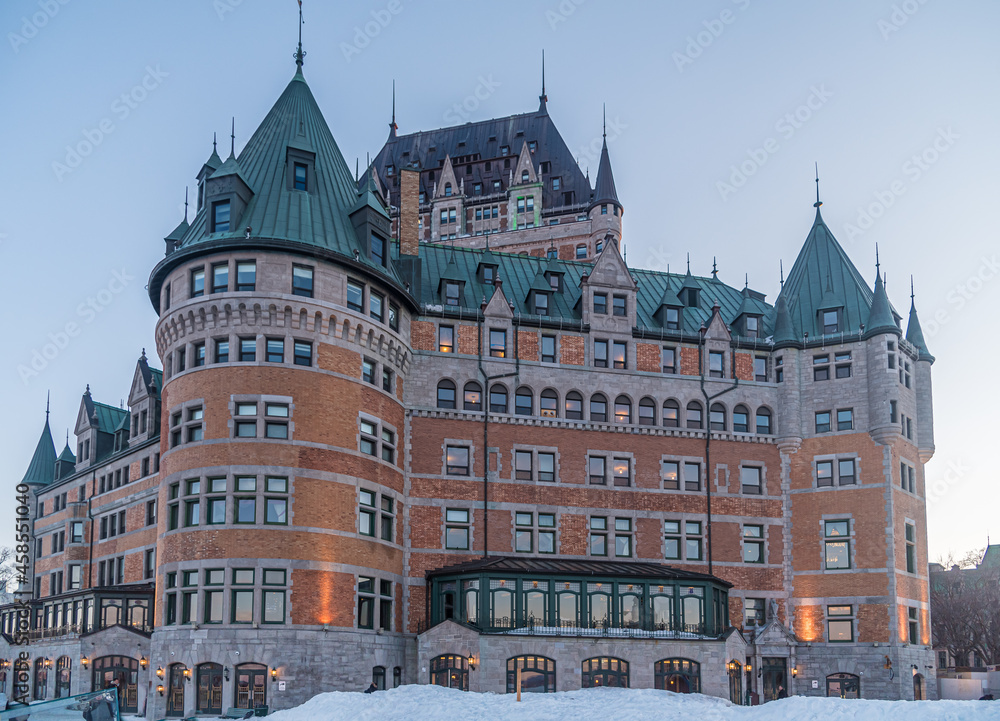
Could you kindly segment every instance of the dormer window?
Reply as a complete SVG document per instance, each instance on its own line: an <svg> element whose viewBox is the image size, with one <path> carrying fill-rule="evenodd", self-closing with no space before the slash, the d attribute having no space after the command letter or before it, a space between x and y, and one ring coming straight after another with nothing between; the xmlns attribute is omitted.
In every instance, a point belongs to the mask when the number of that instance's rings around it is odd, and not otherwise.
<svg viewBox="0 0 1000 721"><path fill-rule="evenodd" d="M394 175L394 166L390 164L386 168L386 175L390 177Z"/></svg>
<svg viewBox="0 0 1000 721"><path fill-rule="evenodd" d="M445 305L454 306L460 306L460 299L461 285L459 282L447 281L445 284Z"/></svg>
<svg viewBox="0 0 1000 721"><path fill-rule="evenodd" d="M500 192L502 189L502 184L500 180L494 180L493 183L493 190L496 192Z"/></svg>
<svg viewBox="0 0 1000 721"><path fill-rule="evenodd" d="M485 264L480 266L479 276L480 274L480 281L484 284L491 285L494 283L496 275L496 270L497 266L493 265Z"/></svg>
<svg viewBox="0 0 1000 721"><path fill-rule="evenodd" d="M447 183L446 182L444 191L445 197L451 197L452 195L452 185L451 183Z"/></svg>
<svg viewBox="0 0 1000 721"><path fill-rule="evenodd" d="M677 308L671 308L669 307L665 309L665 328L669 330L680 330L680 310Z"/></svg>
<svg viewBox="0 0 1000 721"><path fill-rule="evenodd" d="M476 195L481 195L482 193L482 183L481 183L476 182L473 186L473 194Z"/></svg>
<svg viewBox="0 0 1000 721"><path fill-rule="evenodd" d="M552 191L559 191L561 187L561 177L555 177L551 179Z"/></svg>
<svg viewBox="0 0 1000 721"><path fill-rule="evenodd" d="M744 319L744 323L745 337L750 338L759 338L759 317L757 316L747 315Z"/></svg>
<svg viewBox="0 0 1000 721"><path fill-rule="evenodd" d="M530 152L534 153L536 151L537 147L537 142L533 140L528 142L528 147Z"/></svg>
<svg viewBox="0 0 1000 721"><path fill-rule="evenodd" d="M840 316L839 309L832 310L825 310L821 312L822 317L823 331L824 334L833 334L840 331Z"/></svg>
<svg viewBox="0 0 1000 721"><path fill-rule="evenodd" d="M295 162L294 167L294 177L293 184L295 190L308 191L308 168L307 164Z"/></svg>
<svg viewBox="0 0 1000 721"><path fill-rule="evenodd" d="M553 292L561 292L561 274L557 273L545 273L546 277L548 281Z"/></svg>
<svg viewBox="0 0 1000 721"><path fill-rule="evenodd" d="M681 299L686 307L698 307L699 293L698 288L684 288L681 293Z"/></svg>
<svg viewBox="0 0 1000 721"><path fill-rule="evenodd" d="M509 146L505 145L501 146L500 153L501 151L501 156L508 156L510 151Z"/></svg>
<svg viewBox="0 0 1000 721"><path fill-rule="evenodd" d="M527 170L523 170L525 171L522 171L521 180L522 183L527 183L529 180L529 174Z"/></svg>
<svg viewBox="0 0 1000 721"><path fill-rule="evenodd" d="M377 234L373 233L371 236L371 251L370 256L372 261L381 266L386 267L386 240Z"/></svg>
<svg viewBox="0 0 1000 721"><path fill-rule="evenodd" d="M535 291L533 294L533 311L536 315L545 316L549 315L549 297L547 293Z"/></svg>
<svg viewBox="0 0 1000 721"><path fill-rule="evenodd" d="M212 204L212 213L211 232L228 232L230 229L230 223L231 201L227 200L217 201Z"/></svg>

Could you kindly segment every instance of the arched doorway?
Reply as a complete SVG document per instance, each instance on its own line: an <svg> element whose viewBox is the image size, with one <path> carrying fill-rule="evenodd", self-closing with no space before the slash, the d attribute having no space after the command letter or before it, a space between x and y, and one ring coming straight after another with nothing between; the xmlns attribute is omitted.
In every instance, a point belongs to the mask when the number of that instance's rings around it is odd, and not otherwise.
<svg viewBox="0 0 1000 721"><path fill-rule="evenodd" d="M94 660L93 667L92 689L96 691L114 686L118 688L119 708L121 713L137 713L138 709L137 696L137 680L139 665L138 660L125 656L106 656Z"/></svg>
<svg viewBox="0 0 1000 721"><path fill-rule="evenodd" d="M827 697L838 697L846 699L855 699L860 698L860 681L859 676L847 673L836 673L827 676Z"/></svg>
<svg viewBox="0 0 1000 721"><path fill-rule="evenodd" d="M468 691L468 659L464 656L453 654L445 654L432 658L430 664L430 683L449 688L454 688L464 691Z"/></svg>
<svg viewBox="0 0 1000 721"><path fill-rule="evenodd" d="M38 657L34 663L34 679L33 700L42 700L46 699L47 689L48 668L49 660L43 657Z"/></svg>
<svg viewBox="0 0 1000 721"><path fill-rule="evenodd" d="M730 699L733 704L740 705L744 703L742 690L743 686L743 665L738 661L733 659L727 666L729 682Z"/></svg>
<svg viewBox="0 0 1000 721"><path fill-rule="evenodd" d="M236 667L236 680L234 704L235 708L251 709L266 705L266 685L267 667L261 664L253 663L247 663Z"/></svg>
<svg viewBox="0 0 1000 721"><path fill-rule="evenodd" d="M654 685L656 689L671 691L677 693L700 693L700 663L691 660L682 658L670 658L657 661L654 665Z"/></svg>
<svg viewBox="0 0 1000 721"><path fill-rule="evenodd" d="M203 713L209 715L222 715L222 701L223 669L221 665L216 663L202 663L197 668L197 686L198 692L196 709L199 714Z"/></svg>
<svg viewBox="0 0 1000 721"><path fill-rule="evenodd" d="M926 700L926 696L924 686L924 676L919 673L914 673L913 678L913 682L914 700L918 701L922 700Z"/></svg>
<svg viewBox="0 0 1000 721"><path fill-rule="evenodd" d="M184 687L186 666L180 663L170 664L169 671L169 682L167 694L167 706L166 715L172 717L184 717L185 695L185 691Z"/></svg>
<svg viewBox="0 0 1000 721"><path fill-rule="evenodd" d="M520 689L524 692L552 693L556 691L555 660L542 656L532 656L526 655L509 658L507 662L506 689L509 694L517 691L517 670L521 669L521 680Z"/></svg>
<svg viewBox="0 0 1000 721"><path fill-rule="evenodd" d="M71 661L69 656L62 656L57 661L55 697L61 698L70 696L71 680Z"/></svg>

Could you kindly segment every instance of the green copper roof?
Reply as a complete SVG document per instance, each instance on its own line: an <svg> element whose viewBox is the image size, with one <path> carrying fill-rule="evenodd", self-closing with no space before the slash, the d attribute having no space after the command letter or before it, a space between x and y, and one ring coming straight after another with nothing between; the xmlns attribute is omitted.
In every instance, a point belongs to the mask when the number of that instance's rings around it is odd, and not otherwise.
<svg viewBox="0 0 1000 721"><path fill-rule="evenodd" d="M901 334L893 316L881 274L877 273L873 298L865 333L869 335L885 332L890 332Z"/></svg>
<svg viewBox="0 0 1000 721"><path fill-rule="evenodd" d="M242 169L236 157L231 154L227 159L210 177L217 178L233 175L240 177L248 187L252 187L243 174Z"/></svg>
<svg viewBox="0 0 1000 721"><path fill-rule="evenodd" d="M933 362L934 358L930 353L926 345L913 299L911 298L911 305L909 313L905 339L918 349L918 360L928 360Z"/></svg>
<svg viewBox="0 0 1000 721"><path fill-rule="evenodd" d="M76 464L76 459L75 455L72 451L67 440L67 442L63 450L60 454L57 460L67 462L72 464Z"/></svg>
<svg viewBox="0 0 1000 721"><path fill-rule="evenodd" d="M27 484L50 484L54 479L54 466L56 459L56 455L54 443L51 433L48 418L48 413L46 413L46 421L27 470L21 482Z"/></svg>
<svg viewBox="0 0 1000 721"><path fill-rule="evenodd" d="M784 292L780 292L776 302L773 341L776 349L796 344L799 338L796 337Z"/></svg>
<svg viewBox="0 0 1000 721"><path fill-rule="evenodd" d="M96 413L99 431L110 433L114 433L127 418L129 414L127 410L97 402L92 402L93 410Z"/></svg>
<svg viewBox="0 0 1000 721"><path fill-rule="evenodd" d="M841 308L841 332L859 332L861 325L867 323L873 296L872 291L824 222L817 206L814 223L781 291L786 297L794 338L801 340L806 332L811 339L823 335L819 319L819 310Z"/></svg>
<svg viewBox="0 0 1000 721"><path fill-rule="evenodd" d="M184 236L190 226L187 220L183 219L179 224L165 239L169 241L180 241Z"/></svg>

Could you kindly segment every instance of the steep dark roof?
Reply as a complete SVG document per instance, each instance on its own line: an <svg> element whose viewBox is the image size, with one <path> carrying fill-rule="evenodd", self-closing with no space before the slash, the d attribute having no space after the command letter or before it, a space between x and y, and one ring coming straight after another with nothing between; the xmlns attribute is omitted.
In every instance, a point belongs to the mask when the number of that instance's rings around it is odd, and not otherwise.
<svg viewBox="0 0 1000 721"><path fill-rule="evenodd" d="M47 412L45 424L26 472L21 482L25 484L34 484L43 485L51 483L54 479L54 467L56 456L54 442L51 434Z"/></svg>
<svg viewBox="0 0 1000 721"><path fill-rule="evenodd" d="M602 149L591 207L601 204L612 203L621 207L617 194L607 146L607 141L605 136Z"/></svg>
<svg viewBox="0 0 1000 721"><path fill-rule="evenodd" d="M548 559L527 557L496 556L466 562L428 571L427 577L474 572L493 572L517 574L537 574L629 578L640 578L709 581L729 587L733 584L708 574L684 570L657 563L590 560Z"/></svg>
<svg viewBox="0 0 1000 721"><path fill-rule="evenodd" d="M535 141L537 145L531 159L536 172L541 162L550 162L549 171L544 174L543 209L564 207L564 193L573 192L573 206L588 206L592 192L588 181L543 105L538 112L527 113L404 135L389 138L373 161L384 187L389 188L391 205L399 207L398 169L416 163L423 171L440 169L446 156L451 156L457 179L464 180L466 196L472 196L472 182L484 183L484 195L491 193L493 180L501 180L504 189L508 188L509 173L515 168L523 142ZM464 167L470 163L461 160L470 155L473 173L468 176ZM552 190L552 177L560 177L560 190ZM504 157L511 159L511 169L503 169ZM482 161L491 161L491 171L485 171ZM386 174L389 164L396 169L393 177ZM505 157L501 153L502 146L507 146L509 154ZM429 196L432 188L423 186L421 190Z"/></svg>

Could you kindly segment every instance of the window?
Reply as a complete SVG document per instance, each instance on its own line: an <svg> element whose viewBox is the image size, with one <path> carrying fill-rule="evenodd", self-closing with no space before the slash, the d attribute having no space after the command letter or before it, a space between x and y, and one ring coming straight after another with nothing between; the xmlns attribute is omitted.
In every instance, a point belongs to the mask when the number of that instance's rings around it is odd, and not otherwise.
<svg viewBox="0 0 1000 721"><path fill-rule="evenodd" d="M357 620L358 628L367 629L374 629L375 578L359 576L357 588Z"/></svg>
<svg viewBox="0 0 1000 721"><path fill-rule="evenodd" d="M464 391L464 410L469 411L482 411L482 395L481 388L478 383L471 381L465 384Z"/></svg>
<svg viewBox="0 0 1000 721"><path fill-rule="evenodd" d="M379 580L379 628L385 630L392 630L393 607L392 598L392 582L387 580ZM385 686L385 667L375 667L373 670L373 680L376 684L377 688L384 690Z"/></svg>
<svg viewBox="0 0 1000 721"><path fill-rule="evenodd" d="M830 460L816 461L816 471L817 487L824 487L833 486L833 461Z"/></svg>
<svg viewBox="0 0 1000 721"><path fill-rule="evenodd" d="M908 632L908 643L912 645L916 645L920 643L919 632L919 610L915 607L910 607L907 609L908 613L908 622L907 626ZM977 663L977 666L982 665Z"/></svg>
<svg viewBox="0 0 1000 721"><path fill-rule="evenodd" d="M565 401L565 417L570 420L583 420L583 415L582 407L583 401L582 395L575 391L571 391L567 393Z"/></svg>
<svg viewBox="0 0 1000 721"><path fill-rule="evenodd" d="M373 385L376 383L376 369L377 365L375 361L367 357L362 360L362 378L364 381Z"/></svg>
<svg viewBox="0 0 1000 721"><path fill-rule="evenodd" d="M521 386L515 391L515 414L520 415L533 415L533 398L531 390L527 387Z"/></svg>
<svg viewBox="0 0 1000 721"><path fill-rule="evenodd" d="M847 569L851 567L850 559L849 520L836 520L834 521L825 521L824 526L825 539L824 543L825 553L825 568L828 570Z"/></svg>
<svg viewBox="0 0 1000 721"><path fill-rule="evenodd" d="M239 360L242 362L254 362L256 359L256 338L239 338L240 350Z"/></svg>
<svg viewBox="0 0 1000 721"><path fill-rule="evenodd" d="M555 663L552 659L542 656L533 655L513 657L507 660L506 689L507 694L514 693L517 689L517 672L520 668L521 690L527 692L552 693L556 691L556 684Z"/></svg>
<svg viewBox="0 0 1000 721"><path fill-rule="evenodd" d="M500 329L490 329L490 356L500 358L506 357L506 330Z"/></svg>
<svg viewBox="0 0 1000 721"><path fill-rule="evenodd" d="M905 525L905 557L906 571L911 574L916 573L916 529L914 524L907 522ZM916 643L911 640L910 643Z"/></svg>
<svg viewBox="0 0 1000 721"><path fill-rule="evenodd" d="M305 297L313 297L314 287L314 272L313 268L304 266L293 265L292 274L292 294Z"/></svg>
<svg viewBox="0 0 1000 721"><path fill-rule="evenodd" d="M702 526L701 522L693 521L687 521L684 523L685 537L685 556L687 560L702 560Z"/></svg>
<svg viewBox="0 0 1000 721"><path fill-rule="evenodd" d="M309 167L305 164L296 162L294 165L294 178L293 187L297 190L308 191L308 176L307 171Z"/></svg>
<svg viewBox="0 0 1000 721"><path fill-rule="evenodd" d="M211 232L227 232L230 230L231 210L231 202L228 200L213 202L212 207Z"/></svg>
<svg viewBox="0 0 1000 721"><path fill-rule="evenodd" d="M856 483L856 461L853 457L848 459L842 459L838 460L838 481L839 485L852 485Z"/></svg>
<svg viewBox="0 0 1000 721"><path fill-rule="evenodd" d="M227 263L212 264L212 293L219 293L228 291L229 283L229 267Z"/></svg>
<svg viewBox="0 0 1000 721"><path fill-rule="evenodd" d="M206 359L206 348L204 342L200 342L193 345L193 367L200 367L205 365Z"/></svg>
<svg viewBox="0 0 1000 721"><path fill-rule="evenodd" d="M369 295L369 313L370 317L380 323L384 321L384 297L380 294L373 291Z"/></svg>
<svg viewBox="0 0 1000 721"><path fill-rule="evenodd" d="M614 458L612 464L613 480L614 486L631 486L631 461L627 458Z"/></svg>
<svg viewBox="0 0 1000 721"><path fill-rule="evenodd" d="M826 310L821 312L821 316L824 334L833 334L840 331L839 310Z"/></svg>
<svg viewBox="0 0 1000 721"><path fill-rule="evenodd" d="M743 527L743 559L744 563L761 564L765 563L765 556L763 534L763 525L757 525L745 524Z"/></svg>
<svg viewBox="0 0 1000 721"><path fill-rule="evenodd" d="M607 368L608 366L608 340L594 340L594 367Z"/></svg>
<svg viewBox="0 0 1000 721"><path fill-rule="evenodd" d="M533 455L531 451L516 450L515 453L515 461L514 465L515 471L515 479L520 480L532 480Z"/></svg>
<svg viewBox="0 0 1000 721"><path fill-rule="evenodd" d="M680 330L680 312L678 308L666 308L664 317L665 319L665 328L668 330Z"/></svg>
<svg viewBox="0 0 1000 721"><path fill-rule="evenodd" d="M837 430L840 431L853 429L853 409L839 409L837 412Z"/></svg>
<svg viewBox="0 0 1000 721"><path fill-rule="evenodd" d="M454 338L454 326L442 325L438 329L438 340L439 352L446 353L452 353L455 351Z"/></svg>
<svg viewBox="0 0 1000 721"><path fill-rule="evenodd" d="M741 469L741 489L743 494L760 495L763 493L762 474L762 467L744 466Z"/></svg>
<svg viewBox="0 0 1000 721"><path fill-rule="evenodd" d="M814 381L825 381L830 379L829 354L823 354L813 356L813 369Z"/></svg>
<svg viewBox="0 0 1000 721"><path fill-rule="evenodd" d="M700 463L694 462L684 462L684 490L689 491L701 491L701 484Z"/></svg>
<svg viewBox="0 0 1000 721"><path fill-rule="evenodd" d="M347 305L349 309L357 312L362 313L364 309L363 303L364 287L357 283L348 280L347 287Z"/></svg>
<svg viewBox="0 0 1000 721"><path fill-rule="evenodd" d="M590 536L589 537L589 547L591 556L608 556L607 539L607 517L594 516L589 519Z"/></svg>
<svg viewBox="0 0 1000 721"><path fill-rule="evenodd" d="M815 432L817 433L830 432L831 428L831 412L829 411L815 412Z"/></svg>
<svg viewBox="0 0 1000 721"><path fill-rule="evenodd" d="M720 403L714 403L710 408L709 425L711 430L726 431L726 407Z"/></svg>
<svg viewBox="0 0 1000 721"><path fill-rule="evenodd" d="M500 384L496 384L490 388L489 404L491 413L507 413L508 401L508 393L506 387Z"/></svg>
<svg viewBox="0 0 1000 721"><path fill-rule="evenodd" d="M380 527L379 525L381 541L394 542L395 538L394 532L395 514L395 500L391 497L387 496L383 494L381 498Z"/></svg>
<svg viewBox="0 0 1000 721"><path fill-rule="evenodd" d="M456 405L456 389L455 384L450 380L444 379L438 382L437 391L437 407L445 409L455 409Z"/></svg>
<svg viewBox="0 0 1000 721"><path fill-rule="evenodd" d="M577 245L575 249L575 259L580 260L586 259L587 255L587 249L585 245Z"/></svg>
<svg viewBox="0 0 1000 721"><path fill-rule="evenodd" d="M901 358L899 364L899 382L907 388L911 388L911 366L909 362Z"/></svg>
<svg viewBox="0 0 1000 721"><path fill-rule="evenodd" d="M589 483L595 485L606 485L607 479L607 459L602 456L589 456L588 461L588 467Z"/></svg>
<svg viewBox="0 0 1000 721"><path fill-rule="evenodd" d="M452 550L470 550L470 512L466 509L456 509L450 508L445 511L446 526L445 531L445 548Z"/></svg>
<svg viewBox="0 0 1000 721"><path fill-rule="evenodd" d="M593 312L596 314L607 314L607 294L603 293L594 293L593 300Z"/></svg>
<svg viewBox="0 0 1000 721"><path fill-rule="evenodd" d="M763 625L766 619L764 599L760 598L744 598L744 628Z"/></svg>
<svg viewBox="0 0 1000 721"><path fill-rule="evenodd" d="M828 638L829 642L854 642L853 623L854 610L852 605L827 606L827 624Z"/></svg>
<svg viewBox="0 0 1000 721"><path fill-rule="evenodd" d="M680 490L680 461L665 460L661 462L661 475L663 483L663 488L667 490Z"/></svg>
<svg viewBox="0 0 1000 721"><path fill-rule="evenodd" d="M756 430L757 434L771 434L772 430L771 421L771 411L763 406L756 411Z"/></svg>
<svg viewBox="0 0 1000 721"><path fill-rule="evenodd" d="M205 285L205 272L204 268L198 268L191 271L190 290L191 297L198 297L204 295Z"/></svg>
<svg viewBox="0 0 1000 721"><path fill-rule="evenodd" d="M613 316L620 317L627 317L627 297L620 295L614 295L612 308L613 312Z"/></svg>
<svg viewBox="0 0 1000 721"><path fill-rule="evenodd" d="M223 340L221 339L215 341L215 348L214 363L225 363L229 362L229 343L228 339Z"/></svg>
<svg viewBox="0 0 1000 721"><path fill-rule="evenodd" d="M624 342L614 341L612 345L612 349L613 367L616 369L627 369L627 344Z"/></svg>
<svg viewBox="0 0 1000 721"><path fill-rule="evenodd" d="M534 313L537 315L542 315L544 316L549 314L549 297L547 293L535 291L533 294L534 306Z"/></svg>
<svg viewBox="0 0 1000 721"><path fill-rule="evenodd" d="M556 361L556 337L553 335L541 335L541 347L540 351L541 355L541 361L553 363Z"/></svg>
<svg viewBox="0 0 1000 721"><path fill-rule="evenodd" d="M537 453L539 470L538 476L538 480L542 482L553 482L556 480L555 475L555 457L554 453L544 452Z"/></svg>
<svg viewBox="0 0 1000 721"><path fill-rule="evenodd" d="M755 356L753 361L754 365L754 376L756 381L765 382L768 380L767 367L767 356Z"/></svg>
<svg viewBox="0 0 1000 721"><path fill-rule="evenodd" d="M851 377L851 351L837 352L834 357L835 363L835 377L838 379L847 378Z"/></svg>
<svg viewBox="0 0 1000 721"><path fill-rule="evenodd" d="M905 462L900 462L900 484L902 489L910 492L911 493L915 493L915 467Z"/></svg>
<svg viewBox="0 0 1000 721"><path fill-rule="evenodd" d="M237 271L237 280L236 291L247 291L251 292L255 290L256 280L256 265L255 261L242 261L236 263Z"/></svg>
<svg viewBox="0 0 1000 721"><path fill-rule="evenodd" d="M627 396L621 395L616 398L614 409L616 423L630 424L632 420L632 405L630 400Z"/></svg>
<svg viewBox="0 0 1000 721"><path fill-rule="evenodd" d="M615 557L632 557L632 552L633 541L632 534L633 525L631 518L615 518Z"/></svg>
<svg viewBox="0 0 1000 721"><path fill-rule="evenodd" d="M663 413L662 417L664 427L679 427L679 415L680 407L678 401L671 399L669 399L663 403Z"/></svg>
<svg viewBox="0 0 1000 721"><path fill-rule="evenodd" d="M737 405L733 411L733 432L749 432L749 411L744 405Z"/></svg>
<svg viewBox="0 0 1000 721"><path fill-rule="evenodd" d="M469 476L471 472L470 459L470 451L469 447L461 446L449 446L446 447L446 474L456 476Z"/></svg>
<svg viewBox="0 0 1000 721"><path fill-rule="evenodd" d="M308 367L312 365L312 344L309 342L295 340L293 343L294 364Z"/></svg>
<svg viewBox="0 0 1000 721"><path fill-rule="evenodd" d="M284 362L284 340L279 338L278 339L268 338L266 341L266 353L265 358L267 362L276 363L280 363Z"/></svg>
<svg viewBox="0 0 1000 721"><path fill-rule="evenodd" d="M607 422L608 416L608 410L607 399L601 394L595 394L591 397L590 404L590 420L594 422Z"/></svg>
<svg viewBox="0 0 1000 721"><path fill-rule="evenodd" d="M656 425L656 404L654 400L648 397L645 397L640 400L638 408L638 421L640 425Z"/></svg>
<svg viewBox="0 0 1000 721"><path fill-rule="evenodd" d="M686 427L690 429L701 429L703 426L703 412L701 404L696 401L688 403L686 410Z"/></svg>
<svg viewBox="0 0 1000 721"><path fill-rule="evenodd" d="M629 679L629 662L620 659L608 657L595 657L582 662L581 688L586 688L603 686L627 688L630 686ZM607 205L601 208L606 209Z"/></svg>
<svg viewBox="0 0 1000 721"><path fill-rule="evenodd" d="M672 374L677 372L677 356L676 347L666 346L662 348L661 356L662 372Z"/></svg>
<svg viewBox="0 0 1000 721"><path fill-rule="evenodd" d="M371 258L374 263L380 266L386 266L386 242L384 238L372 232L370 239L371 244L370 253Z"/></svg>
<svg viewBox="0 0 1000 721"><path fill-rule="evenodd" d="M716 378L724 378L724 353L720 351L709 351L709 376Z"/></svg>

